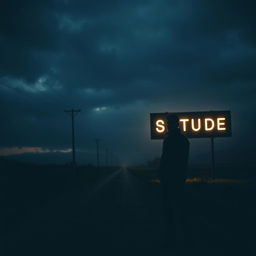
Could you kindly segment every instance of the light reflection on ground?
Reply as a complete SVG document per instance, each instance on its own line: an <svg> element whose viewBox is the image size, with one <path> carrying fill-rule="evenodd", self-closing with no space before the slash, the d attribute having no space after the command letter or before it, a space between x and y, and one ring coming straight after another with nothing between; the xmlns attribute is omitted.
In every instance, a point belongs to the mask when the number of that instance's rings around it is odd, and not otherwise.
<svg viewBox="0 0 256 256"><path fill-rule="evenodd" d="M250 181L252 180L244 179L234 179L222 178L218 178L214 179L210 178L192 177L193 178L188 178L186 179L186 183L202 183L219 184L244 184L252 182ZM152 179L147 182L154 183L160 183L160 180L158 179Z"/></svg>

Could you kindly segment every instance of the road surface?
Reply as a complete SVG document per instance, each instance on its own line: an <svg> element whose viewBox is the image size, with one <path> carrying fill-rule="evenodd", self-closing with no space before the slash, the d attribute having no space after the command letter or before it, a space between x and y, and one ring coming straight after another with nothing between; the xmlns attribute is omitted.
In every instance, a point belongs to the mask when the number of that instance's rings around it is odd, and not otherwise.
<svg viewBox="0 0 256 256"><path fill-rule="evenodd" d="M104 177L91 187L85 186L82 179L78 180L75 187L69 188L68 193L52 199L37 207L27 209L24 213L16 217L13 224L9 226L6 234L5 255L133 255L167 255L164 246L164 228L160 184L149 183L133 175L126 168L121 168ZM252 216L255 212L255 206L248 206L248 202L243 200L237 201L235 197L240 193L227 186L224 190L212 191L212 187L205 185L188 185L186 206L189 221L186 230L189 240L186 245L187 250L193 255L231 255L240 251L246 255L254 255L251 248L255 237L251 237L252 225Z"/></svg>

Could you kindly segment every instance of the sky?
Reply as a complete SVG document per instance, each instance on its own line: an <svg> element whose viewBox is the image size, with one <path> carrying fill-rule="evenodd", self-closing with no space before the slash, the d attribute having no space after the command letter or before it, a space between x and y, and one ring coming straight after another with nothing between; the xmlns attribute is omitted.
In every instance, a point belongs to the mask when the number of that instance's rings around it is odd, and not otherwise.
<svg viewBox="0 0 256 256"><path fill-rule="evenodd" d="M107 1L31 0L7 0L2 3L0 10L0 105L1 131L0 155L45 162L71 162L71 117L63 110L72 108L82 110L75 117L75 131L78 163L95 163L96 138L100 138L101 163L105 161L106 148L113 161L128 164L140 163L153 159L161 154L161 140L155 141L150 140L149 113L154 112L169 112L223 110L230 110L232 114L232 130L234 135L230 138L216 139L216 159L221 162L255 161L255 128L256 64L255 1L229 0L181 0L177 1L157 0L137 0L131 1L111 0ZM208 161L210 157L210 142L206 139L192 139L190 151L192 162Z"/></svg>

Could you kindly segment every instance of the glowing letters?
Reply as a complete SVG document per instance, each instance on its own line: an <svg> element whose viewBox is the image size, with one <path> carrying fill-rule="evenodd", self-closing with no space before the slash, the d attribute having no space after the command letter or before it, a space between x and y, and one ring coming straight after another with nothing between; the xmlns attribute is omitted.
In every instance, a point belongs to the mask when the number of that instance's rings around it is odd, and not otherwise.
<svg viewBox="0 0 256 256"><path fill-rule="evenodd" d="M165 124L164 120L159 119L159 120L156 121L156 132L161 133L165 132Z"/></svg>
<svg viewBox="0 0 256 256"><path fill-rule="evenodd" d="M217 118L217 129L220 130L224 130L222 131L226 130L225 124L227 124L225 122L221 122L221 121L225 121L227 119L224 117L220 117L222 118ZM223 126L225 127L220 127Z"/></svg>
<svg viewBox="0 0 256 256"><path fill-rule="evenodd" d="M215 123L214 125L214 120L210 118L205 118L205 131L210 131L214 129Z"/></svg>
<svg viewBox="0 0 256 256"><path fill-rule="evenodd" d="M197 128L195 128L195 124L193 123L195 123L195 119L193 117L191 120L191 126L193 131L198 132L201 128L201 120L199 117L197 123Z"/></svg>
<svg viewBox="0 0 256 256"><path fill-rule="evenodd" d="M192 138L213 137L224 137L231 136L231 115L230 111L209 111L207 112L189 112L175 113L179 118L179 126L182 133L188 137ZM151 139L160 139L164 137L167 132L166 118L169 113L151 113Z"/></svg>
<svg viewBox="0 0 256 256"><path fill-rule="evenodd" d="M220 131L226 130L225 124L225 118L217 118L217 123L215 126L215 121L211 118L204 118L206 119L196 118L187 119L181 118L183 119L179 119L179 122L183 125L180 125L180 129L184 132L185 132L190 129L191 130L195 132L199 132L200 130L204 129L204 131L212 131L216 126L217 128L217 130ZM156 131L157 133L161 133L165 132L166 126L166 121L162 119L158 119L156 122ZM202 120L204 120L204 126L200 125L202 124Z"/></svg>
<svg viewBox="0 0 256 256"><path fill-rule="evenodd" d="M182 126L183 131L184 131L188 130L186 128L186 122L190 121L188 120L190 119L179 119L179 122L182 122L183 128Z"/></svg>

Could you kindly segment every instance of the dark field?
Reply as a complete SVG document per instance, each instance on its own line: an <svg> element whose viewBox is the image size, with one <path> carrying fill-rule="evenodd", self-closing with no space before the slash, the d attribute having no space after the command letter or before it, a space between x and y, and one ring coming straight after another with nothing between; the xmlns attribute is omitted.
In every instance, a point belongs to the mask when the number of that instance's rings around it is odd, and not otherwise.
<svg viewBox="0 0 256 256"><path fill-rule="evenodd" d="M1 255L168 255L164 248L164 227L160 187L159 183L150 181L154 178L154 172L144 169L129 169L116 167L99 169L88 166L80 167L75 170L68 166L47 166L31 165L1 161L1 221ZM256 190L254 182L248 182L244 177L243 182L226 182L207 183L206 179L200 180L196 179L186 183L186 198L185 205L187 221L185 232L187 238L184 248L186 252L185 255L256 255L255 244L256 239L255 230L255 221L256 211L255 200Z"/></svg>

